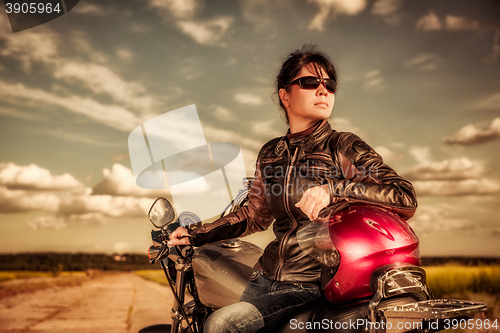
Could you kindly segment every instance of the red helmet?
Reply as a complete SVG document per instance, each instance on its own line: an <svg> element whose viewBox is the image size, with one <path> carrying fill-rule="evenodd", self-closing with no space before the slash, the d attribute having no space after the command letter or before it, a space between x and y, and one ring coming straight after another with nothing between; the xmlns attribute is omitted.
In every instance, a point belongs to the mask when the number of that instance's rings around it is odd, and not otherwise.
<svg viewBox="0 0 500 333"><path fill-rule="evenodd" d="M373 272L384 265L398 263L405 263L420 266L419 240L415 233L403 219L389 210L378 206L370 205L357 205L337 213L330 218L329 228L330 236L340 256L340 264L337 271L333 277L327 284L325 290L325 297L333 302L341 302L366 297L373 294L370 289L370 279Z"/></svg>

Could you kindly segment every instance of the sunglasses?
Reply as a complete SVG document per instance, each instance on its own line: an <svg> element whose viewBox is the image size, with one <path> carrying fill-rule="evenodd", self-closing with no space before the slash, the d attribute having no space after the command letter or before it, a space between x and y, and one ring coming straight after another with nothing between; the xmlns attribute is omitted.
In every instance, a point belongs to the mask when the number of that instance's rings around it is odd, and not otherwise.
<svg viewBox="0 0 500 333"><path fill-rule="evenodd" d="M302 77L292 81L288 84L285 87L285 89L292 85L293 85L297 84L300 88L305 89L317 89L320 84L324 83L325 88L331 93L335 93L337 88L337 86L336 82L332 79L319 78L314 76L305 76L307 77Z"/></svg>

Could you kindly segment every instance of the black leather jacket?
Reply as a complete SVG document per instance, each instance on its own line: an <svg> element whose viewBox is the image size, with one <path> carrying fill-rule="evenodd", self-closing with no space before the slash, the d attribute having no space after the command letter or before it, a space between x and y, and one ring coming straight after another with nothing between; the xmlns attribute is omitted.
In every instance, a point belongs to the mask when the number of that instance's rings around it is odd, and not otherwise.
<svg viewBox="0 0 500 333"><path fill-rule="evenodd" d="M287 140L286 136L271 140L262 147L258 157L254 183L250 191L248 204L237 211L193 231L192 245L196 246L242 236L267 229L274 220L273 231L277 237L266 248L259 262L265 274L278 281L316 283L320 281L321 265L316 259L302 252L297 242L296 233L299 228L310 221L300 209L294 206L309 187L329 184L331 204L321 212L319 216L327 216L351 205L363 203L379 205L388 208L406 220L413 215L417 205L414 191L411 183L403 179L391 168L385 164L380 156L374 150L353 133L333 131L326 119L315 131L308 135Z"/></svg>

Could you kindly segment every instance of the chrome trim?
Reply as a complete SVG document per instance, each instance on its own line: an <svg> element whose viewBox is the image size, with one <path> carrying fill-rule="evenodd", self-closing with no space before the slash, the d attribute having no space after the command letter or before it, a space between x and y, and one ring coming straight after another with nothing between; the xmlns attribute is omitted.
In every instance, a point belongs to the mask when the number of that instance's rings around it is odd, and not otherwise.
<svg viewBox="0 0 500 333"><path fill-rule="evenodd" d="M432 319L442 319L473 314L480 312L486 311L487 307L485 303L450 299L433 299L404 305L387 307L378 310L379 315L389 318L409 318Z"/></svg>
<svg viewBox="0 0 500 333"><path fill-rule="evenodd" d="M232 248L237 248L241 247L242 243L243 242L239 239L232 239L224 241L223 240L222 245L223 247Z"/></svg>
<svg viewBox="0 0 500 333"><path fill-rule="evenodd" d="M377 280L377 289L369 304L369 319L374 325L377 321L378 307L382 299L401 294L416 292L423 292L429 300L433 298L432 293L428 287L427 287L425 270L419 267L402 263L400 267L389 267L386 271L381 273ZM369 332L374 333L373 325Z"/></svg>

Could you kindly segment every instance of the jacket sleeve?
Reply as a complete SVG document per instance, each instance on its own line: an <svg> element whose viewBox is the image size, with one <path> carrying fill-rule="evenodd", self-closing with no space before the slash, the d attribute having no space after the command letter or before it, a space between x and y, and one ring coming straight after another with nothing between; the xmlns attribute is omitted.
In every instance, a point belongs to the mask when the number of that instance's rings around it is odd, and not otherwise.
<svg viewBox="0 0 500 333"><path fill-rule="evenodd" d="M408 219L413 216L417 206L415 193L412 184L398 175L393 169L384 163L382 157L372 148L357 136L351 133L341 133L332 151L336 151L340 166L343 179L335 178L328 178L331 202L334 204L341 201L345 201L353 203L367 203L379 205L388 208L403 218Z"/></svg>
<svg viewBox="0 0 500 333"><path fill-rule="evenodd" d="M206 244L216 243L221 241L238 237L242 237L256 232L266 230L274 220L274 219L267 206L266 201L266 189L258 166L251 189L249 193L247 205L240 207L237 211L210 223L204 225L200 228L192 231L191 245L196 246L200 246Z"/></svg>

